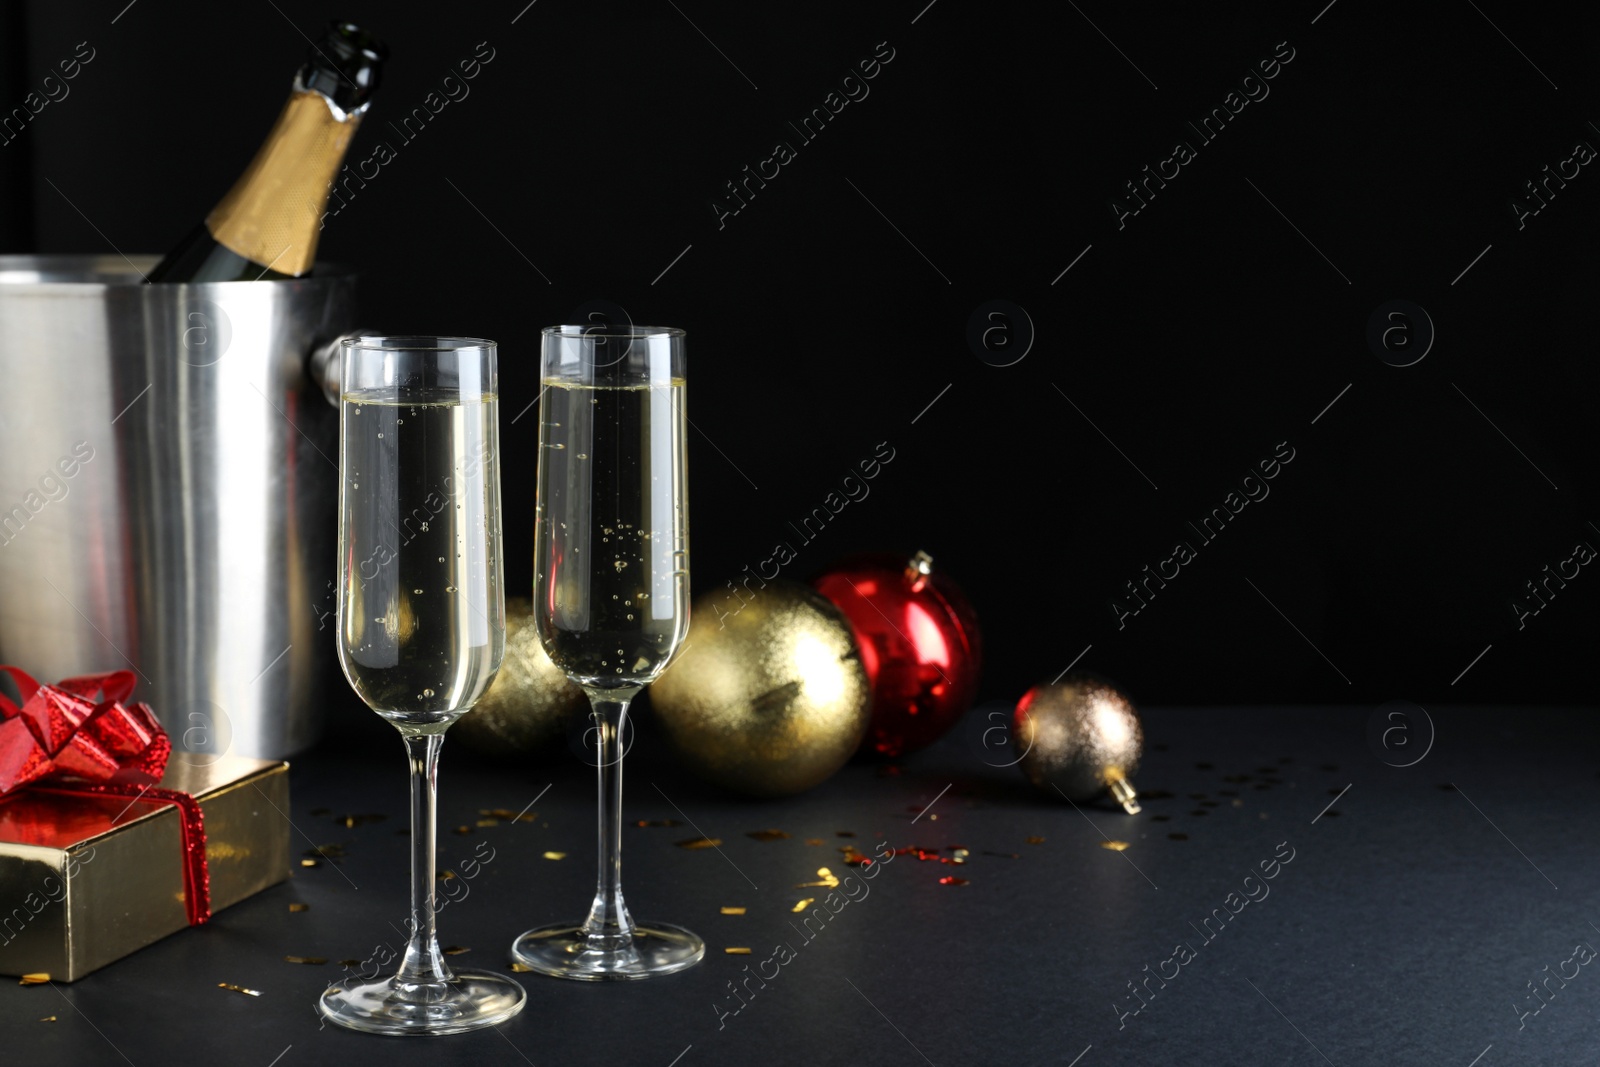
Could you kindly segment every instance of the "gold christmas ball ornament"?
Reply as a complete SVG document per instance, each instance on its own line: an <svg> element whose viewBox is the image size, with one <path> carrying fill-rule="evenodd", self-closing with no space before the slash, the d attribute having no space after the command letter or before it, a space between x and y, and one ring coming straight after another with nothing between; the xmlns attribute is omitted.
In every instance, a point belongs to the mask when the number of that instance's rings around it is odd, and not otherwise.
<svg viewBox="0 0 1600 1067"><path fill-rule="evenodd" d="M1020 754L1019 763L1031 782L1054 795L1058 792L1074 802L1092 800L1108 791L1130 815L1142 810L1130 779L1137 770L1143 749L1141 721L1129 697L1108 681L1090 674L1075 674L1058 683L1038 685L1026 693L1015 709L1013 742Z"/></svg>
<svg viewBox="0 0 1600 1067"><path fill-rule="evenodd" d="M526 756L564 749L569 724L588 710L586 693L551 662L542 645L532 616L533 606L528 598L508 598L506 602L506 650L500 671L478 703L451 728L449 736L474 751L490 756Z"/></svg>
<svg viewBox="0 0 1600 1067"><path fill-rule="evenodd" d="M705 594L694 603L688 636L679 655L649 690L654 713L687 767L704 779L742 794L767 797L791 795L812 788L839 770L858 748L870 720L871 691L848 620L827 599L803 584L773 580L732 613L725 609L726 594Z"/></svg>

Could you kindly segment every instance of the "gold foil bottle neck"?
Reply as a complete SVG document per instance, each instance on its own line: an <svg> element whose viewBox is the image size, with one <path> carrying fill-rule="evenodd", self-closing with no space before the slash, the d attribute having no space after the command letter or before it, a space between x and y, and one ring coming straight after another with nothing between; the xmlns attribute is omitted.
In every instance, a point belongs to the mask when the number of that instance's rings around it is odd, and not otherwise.
<svg viewBox="0 0 1600 1067"><path fill-rule="evenodd" d="M206 225L213 238L233 252L280 274L299 276L309 271L313 264L329 188L360 119L360 113L342 117L319 92L304 90L293 93L257 154L226 195L207 216Z"/></svg>

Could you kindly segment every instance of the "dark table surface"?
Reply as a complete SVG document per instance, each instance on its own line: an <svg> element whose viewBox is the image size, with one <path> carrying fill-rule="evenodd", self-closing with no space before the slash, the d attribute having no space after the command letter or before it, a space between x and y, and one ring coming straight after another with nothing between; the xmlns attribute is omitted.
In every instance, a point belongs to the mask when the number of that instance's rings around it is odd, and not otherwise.
<svg viewBox="0 0 1600 1067"><path fill-rule="evenodd" d="M327 746L295 762L292 774L295 850L340 843L346 857L310 870L72 985L0 988L5 1064L384 1064L953 1064L1520 1064L1591 1062L1600 1043L1600 973L1582 963L1600 937L1600 858L1589 816L1600 797L1600 717L1587 710L1429 708L1436 738L1416 715L1407 748L1369 744L1370 708L1147 709L1148 752L1136 782L1148 797L1141 815L1039 795L980 742L990 706L977 708L949 738L897 766L852 765L811 793L782 801L744 802L700 785L675 768L645 726L629 763L627 820L679 820L679 827L625 827L625 882L634 915L687 924L707 940L707 959L691 971L654 981L599 985L520 975L530 997L524 1013L495 1031L426 1040L377 1039L322 1027L312 1003L343 960L398 946L407 906L406 778L400 745ZM533 767L488 764L447 745L441 778L440 867L494 854L440 918L442 943L471 948L453 962L505 970L507 945L522 928L581 916L593 891L593 770L566 755ZM843 844L871 854L879 843L971 852L961 866L898 854L808 939L790 911L823 865L844 876ZM536 798L537 820L477 828L480 809L522 809ZM727 986L749 968L777 975L734 1001ZM1246 879L1261 862L1287 856L1270 881ZM700 833L723 839L720 850L676 847ZM346 828L334 818L380 812L386 819ZM218 989L221 980L262 991L257 999ZM284 955L328 957L326 967L289 964ZM771 827L792 836L763 842L747 834ZM782 943L793 953L786 963L764 963Z"/></svg>

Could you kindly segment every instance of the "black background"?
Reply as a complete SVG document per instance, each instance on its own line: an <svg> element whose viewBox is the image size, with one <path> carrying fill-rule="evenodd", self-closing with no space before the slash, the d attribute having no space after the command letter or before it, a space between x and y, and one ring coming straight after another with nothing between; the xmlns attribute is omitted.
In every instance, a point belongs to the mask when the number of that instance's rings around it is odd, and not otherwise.
<svg viewBox="0 0 1600 1067"><path fill-rule="evenodd" d="M361 266L364 318L377 329L482 335L500 340L510 591L530 585L538 331L597 298L690 333L695 591L714 590L788 540L800 553L786 573L801 578L856 549L927 550L966 588L986 625L986 696L1007 701L1073 662L1114 676L1145 702L1589 701L1595 596L1587 569L1519 631L1510 600L1581 540L1600 545L1589 415L1597 389L1591 321L1599 179L1584 170L1520 231L1509 201L1581 139L1598 146L1594 15L1468 4L1186 5L763 4L457 4L111 3L7 5L1 22L7 110L86 40L95 58L0 156L0 249L10 252L160 252L226 190L272 121L306 41L330 15L362 21L388 40L394 54L351 161L387 140L398 154L325 229L321 257ZM1280 443L1295 449L1295 462L1123 630L1111 602ZM1367 316L1393 298L1424 306L1438 338L1420 364L1389 367L1365 343ZM968 316L991 298L1025 307L1038 336L1022 362L995 368L967 345ZM808 546L789 530L883 441L897 458ZM1291 47L1295 57L1210 145L1188 130L1262 60ZM789 129L883 42L895 56L810 145ZM1184 138L1198 156L1121 230L1108 202ZM495 58L408 144L391 128L482 43ZM712 201L784 139L798 157L720 228Z"/></svg>

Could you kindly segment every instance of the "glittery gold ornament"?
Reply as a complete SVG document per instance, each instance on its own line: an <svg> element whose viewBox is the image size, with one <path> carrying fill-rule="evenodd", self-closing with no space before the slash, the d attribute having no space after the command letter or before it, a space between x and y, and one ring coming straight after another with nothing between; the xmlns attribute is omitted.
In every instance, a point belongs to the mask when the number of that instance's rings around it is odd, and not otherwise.
<svg viewBox="0 0 1600 1067"><path fill-rule="evenodd" d="M494 756L525 756L562 748L571 721L587 712L588 700L582 688L568 680L563 672L551 662L543 648L532 615L532 602L526 598L506 599L506 651L500 671L480 701L451 728L449 737L475 751Z"/></svg>
<svg viewBox="0 0 1600 1067"><path fill-rule="evenodd" d="M1130 779L1137 770L1143 747L1142 727L1137 712L1128 697L1108 681L1089 674L1073 674L1061 682L1033 687L1020 701L1015 711L1013 741L1020 754L1019 763L1031 782L1055 795L1057 791L1072 801L1088 801L1108 791L1130 815L1142 810Z"/></svg>
<svg viewBox="0 0 1600 1067"><path fill-rule="evenodd" d="M651 707L687 766L705 779L741 793L758 796L792 795L816 786L843 766L858 747L869 721L871 691L846 617L820 594L795 582L771 581L735 612L719 611L723 598L713 594L698 599L682 652L649 690Z"/></svg>

